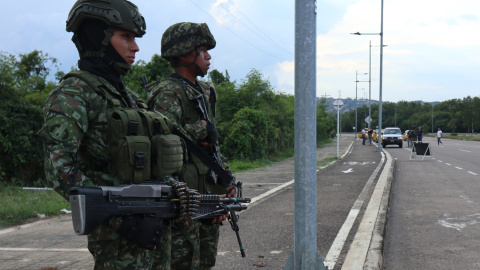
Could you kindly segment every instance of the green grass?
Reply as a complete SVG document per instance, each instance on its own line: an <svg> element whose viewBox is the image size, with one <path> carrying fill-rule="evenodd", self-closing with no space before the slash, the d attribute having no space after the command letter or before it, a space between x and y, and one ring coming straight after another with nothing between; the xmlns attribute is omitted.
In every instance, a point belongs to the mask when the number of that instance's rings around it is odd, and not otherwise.
<svg viewBox="0 0 480 270"><path fill-rule="evenodd" d="M337 157L329 157L331 158L326 158L320 161L317 161L317 169L321 169L321 167L325 166L334 161L339 160Z"/></svg>
<svg viewBox="0 0 480 270"><path fill-rule="evenodd" d="M455 133L451 134L444 134L446 133L442 134L442 138L454 139L459 140L476 141L480 141L480 136L476 135L463 135L461 134L459 135ZM436 137L436 134L428 134L427 137Z"/></svg>
<svg viewBox="0 0 480 270"><path fill-rule="evenodd" d="M479 136L463 135L446 135L442 137L445 138L461 140L476 141L480 141L480 137Z"/></svg>
<svg viewBox="0 0 480 270"><path fill-rule="evenodd" d="M230 168L234 174L237 173L267 166L276 162L278 162L294 156L294 152L293 149L291 150L285 151L276 155L275 157L272 157L268 159L257 160L253 161L245 160L233 160L228 162L228 164Z"/></svg>
<svg viewBox="0 0 480 270"><path fill-rule="evenodd" d="M25 190L19 187L9 186L5 186L0 183L0 227L6 227L24 223L27 220L34 218L38 218L39 215L52 216L61 214L61 209L70 209L70 204L53 190Z"/></svg>
<svg viewBox="0 0 480 270"><path fill-rule="evenodd" d="M277 153L277 155L268 159L257 160L253 161L247 160L234 160L227 162L233 174L254 169L258 168L262 168L274 163L290 158L294 156L294 148L283 152ZM319 148L333 141L330 139L326 139L317 143L317 147ZM326 164L330 162L330 161L324 163Z"/></svg>

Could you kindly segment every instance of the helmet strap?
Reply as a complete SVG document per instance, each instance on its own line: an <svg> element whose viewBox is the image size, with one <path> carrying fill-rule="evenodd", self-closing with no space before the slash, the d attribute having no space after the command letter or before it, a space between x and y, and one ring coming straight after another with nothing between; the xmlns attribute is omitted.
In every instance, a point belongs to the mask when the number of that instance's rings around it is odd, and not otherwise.
<svg viewBox="0 0 480 270"><path fill-rule="evenodd" d="M207 73L203 72L196 62L197 59L200 54L200 51L198 47L196 49L196 55L194 60L192 61L194 62L186 63L178 63L178 66L194 66L196 71L197 71L198 76L204 77L206 74Z"/></svg>
<svg viewBox="0 0 480 270"><path fill-rule="evenodd" d="M72 41L74 42L78 49L79 50L80 58L98 57L102 58L105 56L105 52L109 43L110 43L110 40L114 33L114 27L110 27L105 30L105 36L101 43L100 50L98 51L83 51L75 35L72 37Z"/></svg>
<svg viewBox="0 0 480 270"><path fill-rule="evenodd" d="M128 70L131 70L131 65L127 63L120 63L115 61L105 53L106 50L114 33L114 27L108 27L105 31L105 36L101 43L100 50L98 51L83 51L83 50L77 37L75 33L73 37L72 36L72 40L76 45L79 52L80 58L92 58L96 57L105 59L108 64L118 73L123 76L127 74Z"/></svg>

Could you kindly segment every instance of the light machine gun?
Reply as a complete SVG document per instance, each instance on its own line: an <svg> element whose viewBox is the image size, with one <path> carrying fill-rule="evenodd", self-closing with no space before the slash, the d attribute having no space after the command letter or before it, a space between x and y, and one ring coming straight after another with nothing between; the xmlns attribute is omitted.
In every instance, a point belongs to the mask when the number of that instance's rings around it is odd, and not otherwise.
<svg viewBox="0 0 480 270"><path fill-rule="evenodd" d="M250 203L251 198L222 198L218 195L199 194L196 190L190 189L183 183L179 182L173 185L153 184L145 184L122 186L74 187L70 190L70 198L73 225L76 235L87 235L109 218L117 216L142 215L153 217L158 220L184 219L186 221L192 220L213 218L224 215L230 214L230 222L237 235L242 256L246 256L239 237L237 224L238 216L233 212L246 210L247 206L240 203Z"/></svg>

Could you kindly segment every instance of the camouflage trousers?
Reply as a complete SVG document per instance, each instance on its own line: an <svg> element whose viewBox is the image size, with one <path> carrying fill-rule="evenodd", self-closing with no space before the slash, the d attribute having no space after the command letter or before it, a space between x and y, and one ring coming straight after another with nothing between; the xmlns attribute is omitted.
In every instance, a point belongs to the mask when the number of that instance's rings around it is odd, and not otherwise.
<svg viewBox="0 0 480 270"><path fill-rule="evenodd" d="M171 234L170 227L166 227L162 229L162 234L158 240L157 248L153 250L146 249L126 239L117 233L121 226L122 222L122 218L112 218L94 230L88 237L88 248L94 259L94 270L101 270L111 269L120 270L126 269L145 270L170 270L171 258Z"/></svg>
<svg viewBox="0 0 480 270"><path fill-rule="evenodd" d="M219 235L219 224L212 225L199 222L194 222L194 224L189 226L180 222L174 222L171 227L172 231L172 252L171 256L172 262L172 270L199 270L210 269L215 265Z"/></svg>

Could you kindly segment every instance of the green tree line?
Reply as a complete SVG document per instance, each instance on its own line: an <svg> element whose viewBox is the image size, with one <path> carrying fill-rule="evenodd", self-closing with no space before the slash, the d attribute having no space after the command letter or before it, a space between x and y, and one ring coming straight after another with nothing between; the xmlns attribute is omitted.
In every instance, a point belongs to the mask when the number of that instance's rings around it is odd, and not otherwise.
<svg viewBox="0 0 480 270"><path fill-rule="evenodd" d="M43 162L44 158L42 142L36 134L43 122L43 102L65 73L58 70L58 60L41 51L36 50L29 53L14 55L0 51L0 182L26 186L44 186ZM294 145L294 96L276 92L268 80L264 79L260 71L252 68L241 82L231 81L227 70L224 73L213 69L205 79L213 84L217 92L218 100L215 121L219 131L222 153L231 160L253 161L272 157L284 151L292 150ZM145 100L147 95L140 77L145 76L150 83L160 80L173 71L168 62L156 54L148 62L141 60L136 62L129 73L124 77L125 85L135 91ZM317 141L325 140L335 128L335 116L326 112L326 103L323 99L317 106ZM46 79L54 72L55 81Z"/></svg>
<svg viewBox="0 0 480 270"><path fill-rule="evenodd" d="M480 129L480 97L474 97L468 96L462 99L453 99L441 102L433 103L423 103L416 101L401 101L396 103L388 102L383 103L382 108L382 128L398 126L402 131L421 126L424 132L436 132L439 127L443 132L454 133L477 133ZM341 113L341 130L345 132L351 132L355 124L355 109ZM358 132L368 124L364 120L369 114L369 109L367 104L357 108L357 114ZM379 113L379 108L378 104L371 104L372 118L372 129L378 127Z"/></svg>

